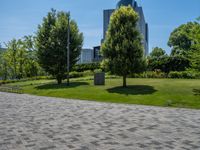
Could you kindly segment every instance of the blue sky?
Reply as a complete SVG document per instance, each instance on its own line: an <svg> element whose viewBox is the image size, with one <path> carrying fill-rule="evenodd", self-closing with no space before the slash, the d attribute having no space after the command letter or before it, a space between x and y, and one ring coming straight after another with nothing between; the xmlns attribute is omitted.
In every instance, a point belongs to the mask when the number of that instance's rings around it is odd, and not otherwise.
<svg viewBox="0 0 200 150"><path fill-rule="evenodd" d="M38 24L41 24L43 18L51 8L58 10L71 11L71 16L78 24L80 31L84 33L84 48L92 48L92 47L100 44L100 41L103 35L103 9L115 8L116 4L119 0L0 0L0 42L3 46L3 42L7 42L13 38L20 38L26 35L30 35L34 34L37 30ZM170 34L173 29L178 26L189 21L194 21L200 14L200 0L139 0L139 2L143 7L144 12L147 23L148 21L150 33L149 37L150 41L149 46L151 52L152 47L158 46L163 48L169 53L171 49L167 46L167 42Z"/></svg>

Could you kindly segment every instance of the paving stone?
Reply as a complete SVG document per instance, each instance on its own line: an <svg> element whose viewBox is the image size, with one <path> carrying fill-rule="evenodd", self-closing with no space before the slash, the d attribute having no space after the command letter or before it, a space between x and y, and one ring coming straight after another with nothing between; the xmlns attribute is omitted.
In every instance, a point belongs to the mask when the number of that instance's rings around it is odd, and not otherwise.
<svg viewBox="0 0 200 150"><path fill-rule="evenodd" d="M159 149L169 150L174 149L178 150L187 149L200 149L200 110L167 108L133 105L113 104L85 101L33 96L25 94L20 95L0 92L0 150L63 150L67 149L74 150L128 150Z"/></svg>

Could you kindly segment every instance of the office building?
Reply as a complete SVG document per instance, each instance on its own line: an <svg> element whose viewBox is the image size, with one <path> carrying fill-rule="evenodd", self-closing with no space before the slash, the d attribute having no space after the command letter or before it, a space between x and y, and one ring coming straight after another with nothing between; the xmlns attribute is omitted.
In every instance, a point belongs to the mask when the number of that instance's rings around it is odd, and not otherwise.
<svg viewBox="0 0 200 150"><path fill-rule="evenodd" d="M102 57L100 53L100 46L97 46L93 48L93 52L94 56L93 58L93 62L98 62L102 60Z"/></svg>
<svg viewBox="0 0 200 150"><path fill-rule="evenodd" d="M117 3L116 10L117 9L121 6L129 6L129 5L133 7L133 9L138 13L140 20L139 18L138 25L137 24L138 28L138 29L142 35L143 38L142 43L144 47L144 52L145 56L147 56L149 52L149 44L148 44L149 42L148 35L149 37L148 32L148 24L146 23L142 7L140 6L138 6L137 2L134 0L121 0ZM103 37L102 42L103 42L106 36L106 31L107 33L108 26L110 22L110 18L112 14L115 10L115 9L106 9L108 10L104 10L103 15Z"/></svg>
<svg viewBox="0 0 200 150"><path fill-rule="evenodd" d="M82 49L81 51L81 55L80 53L78 64L92 63L93 61L94 56L93 49Z"/></svg>

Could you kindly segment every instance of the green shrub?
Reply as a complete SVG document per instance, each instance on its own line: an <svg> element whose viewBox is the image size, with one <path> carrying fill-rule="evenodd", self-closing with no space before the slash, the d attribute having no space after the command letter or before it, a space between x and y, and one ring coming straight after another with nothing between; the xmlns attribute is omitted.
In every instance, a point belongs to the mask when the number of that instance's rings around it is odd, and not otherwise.
<svg viewBox="0 0 200 150"><path fill-rule="evenodd" d="M200 72L197 72L195 75L196 80L197 79L200 79Z"/></svg>
<svg viewBox="0 0 200 150"><path fill-rule="evenodd" d="M168 75L169 78L182 78L182 76L180 72L175 72L177 71L173 72L170 72Z"/></svg>
<svg viewBox="0 0 200 150"><path fill-rule="evenodd" d="M73 71L74 72L70 72L69 76L70 74L70 78L76 78L83 77L83 72L79 72Z"/></svg>
<svg viewBox="0 0 200 150"><path fill-rule="evenodd" d="M119 76L115 75L108 75L106 74L105 78L108 79L114 79L121 78Z"/></svg>
<svg viewBox="0 0 200 150"><path fill-rule="evenodd" d="M94 74L94 72L90 70L85 70L87 71L79 72L76 71L70 72L70 78L78 78L82 77L93 76ZM67 78L67 75L66 76Z"/></svg>
<svg viewBox="0 0 200 150"><path fill-rule="evenodd" d="M20 80L1 80L0 83L0 85L12 83L18 82Z"/></svg>
<svg viewBox="0 0 200 150"><path fill-rule="evenodd" d="M0 85L5 84L13 83L18 82L20 82L25 81L23 82L27 81L38 80L46 80L55 79L51 76L38 76L34 77L21 79L19 80L20 79L16 80L0 80Z"/></svg>
<svg viewBox="0 0 200 150"><path fill-rule="evenodd" d="M174 71L176 72L170 72L168 75L169 78L175 78L180 79L178 78L191 79L199 79L200 77L200 72L186 71L180 72Z"/></svg>
<svg viewBox="0 0 200 150"><path fill-rule="evenodd" d="M131 74L130 77L135 78L166 78L167 77L166 73L164 73L159 70L154 70L156 71L148 71L143 73L137 74Z"/></svg>
<svg viewBox="0 0 200 150"><path fill-rule="evenodd" d="M74 66L72 70L78 72L83 72L89 70L94 71L96 69L100 69L101 67L100 68L100 63L90 63L88 64L78 64Z"/></svg>
<svg viewBox="0 0 200 150"><path fill-rule="evenodd" d="M94 74L94 72L90 70L87 70L83 72L83 76L93 76Z"/></svg>
<svg viewBox="0 0 200 150"><path fill-rule="evenodd" d="M183 72L180 72L180 73L182 77L183 78L190 79L194 79L195 77L195 73L191 72L185 72L187 71Z"/></svg>
<svg viewBox="0 0 200 150"><path fill-rule="evenodd" d="M102 71L102 69L96 69L95 68L94 73L101 73Z"/></svg>
<svg viewBox="0 0 200 150"><path fill-rule="evenodd" d="M37 76L35 77L34 77L22 79L20 80L26 80L24 81L31 80L46 80L50 79L48 80L52 79L56 79L52 76Z"/></svg>
<svg viewBox="0 0 200 150"><path fill-rule="evenodd" d="M162 70L156 70L151 72L146 72L146 78L166 78L167 74L166 76L166 73L160 71Z"/></svg>

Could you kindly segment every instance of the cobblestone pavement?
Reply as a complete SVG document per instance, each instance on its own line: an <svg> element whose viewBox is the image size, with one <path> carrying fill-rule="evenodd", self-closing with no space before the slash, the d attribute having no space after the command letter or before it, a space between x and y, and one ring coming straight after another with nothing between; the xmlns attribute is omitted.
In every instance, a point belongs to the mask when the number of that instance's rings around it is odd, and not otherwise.
<svg viewBox="0 0 200 150"><path fill-rule="evenodd" d="M71 100L25 95L21 95L4 93L0 93L0 150L72 150L134 150L145 149L149 150L172 149L182 149L189 150L200 149L200 110L178 109L172 109L166 108L131 105L112 104L92 102L87 101Z"/></svg>

